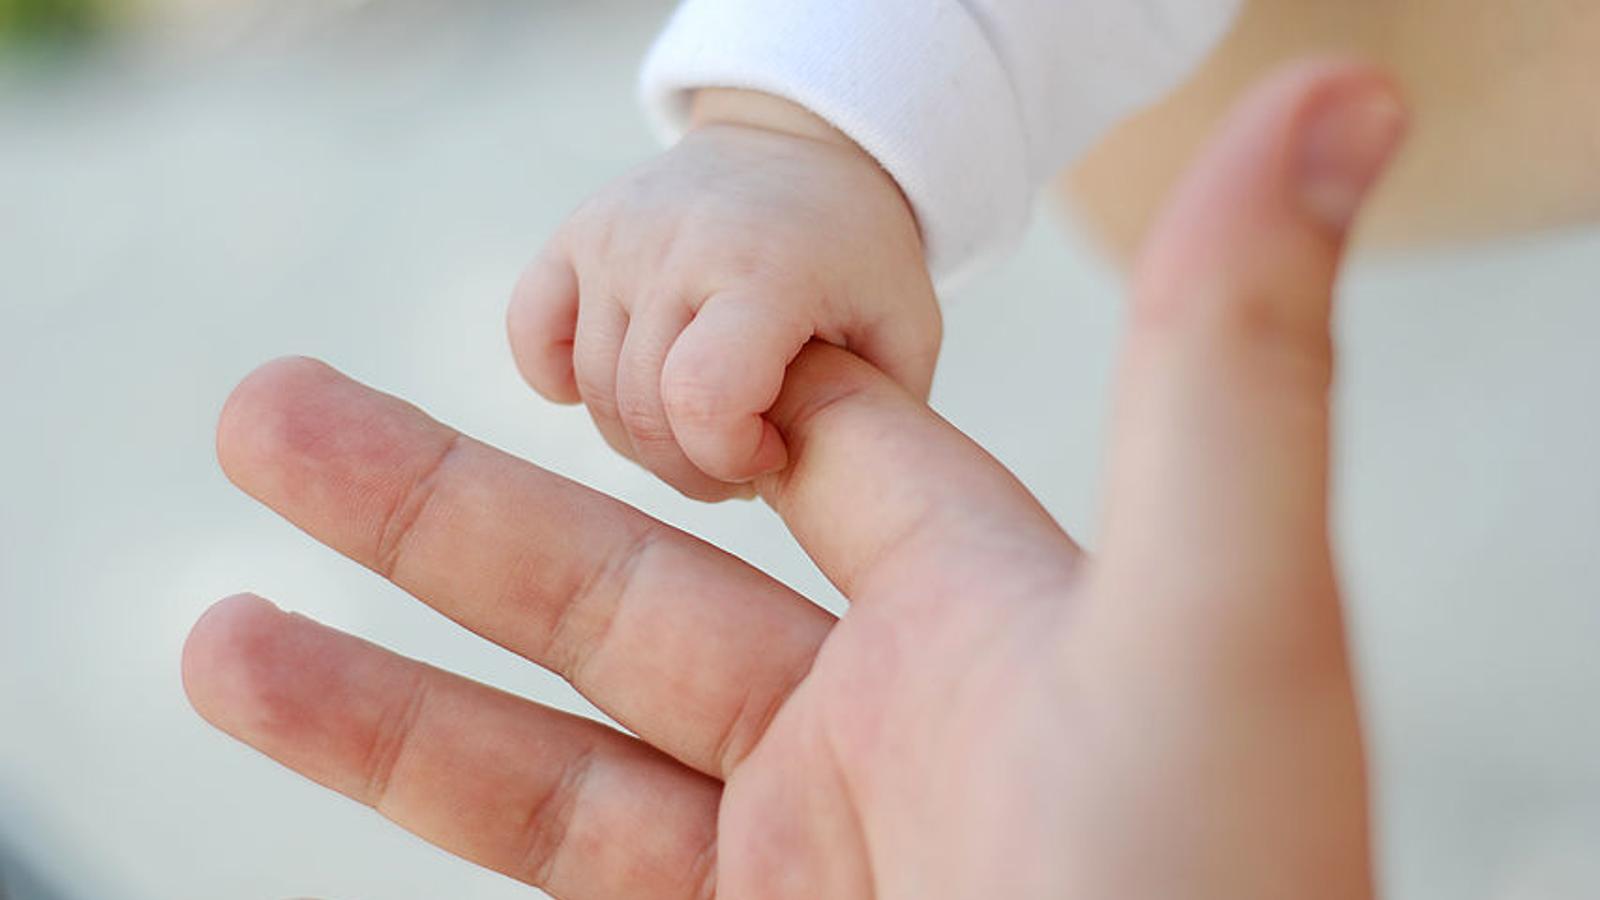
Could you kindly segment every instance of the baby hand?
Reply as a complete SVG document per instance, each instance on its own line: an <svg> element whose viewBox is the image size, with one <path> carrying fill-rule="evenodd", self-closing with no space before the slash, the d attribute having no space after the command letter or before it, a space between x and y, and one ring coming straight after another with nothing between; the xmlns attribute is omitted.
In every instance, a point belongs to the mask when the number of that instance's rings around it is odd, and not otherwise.
<svg viewBox="0 0 1600 900"><path fill-rule="evenodd" d="M727 90L704 90L695 98L695 126L676 147L591 199L570 218L519 281L507 319L517 365L530 385L553 402L584 402L608 443L691 497L713 500L745 493L744 483L785 466L788 452L778 431L762 417L779 395L787 365L810 339L820 339L849 349L886 372L919 399L927 397L942 327L914 216L893 179L850 139L800 107L767 95Z"/></svg>

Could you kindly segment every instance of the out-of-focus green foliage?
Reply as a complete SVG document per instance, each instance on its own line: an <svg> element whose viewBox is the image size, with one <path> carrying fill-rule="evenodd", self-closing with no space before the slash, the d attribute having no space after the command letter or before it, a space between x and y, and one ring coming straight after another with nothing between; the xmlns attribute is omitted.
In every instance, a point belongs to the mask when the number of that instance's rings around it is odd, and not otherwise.
<svg viewBox="0 0 1600 900"><path fill-rule="evenodd" d="M115 0L0 0L0 43L27 40L70 41L86 37L112 20L119 3Z"/></svg>

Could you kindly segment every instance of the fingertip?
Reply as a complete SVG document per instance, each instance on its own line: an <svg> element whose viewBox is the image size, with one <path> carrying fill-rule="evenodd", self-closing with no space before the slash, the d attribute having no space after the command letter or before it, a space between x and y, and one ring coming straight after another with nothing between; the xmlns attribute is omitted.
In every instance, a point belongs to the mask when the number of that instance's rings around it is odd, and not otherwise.
<svg viewBox="0 0 1600 900"><path fill-rule="evenodd" d="M238 698L251 692L255 679L251 674L259 669L266 638L285 614L272 603L254 594L242 593L219 601L206 610L192 627L184 643L181 656L181 679L189 703L201 716L223 728L230 710L236 709Z"/></svg>
<svg viewBox="0 0 1600 900"><path fill-rule="evenodd" d="M307 358L284 358L263 365L241 382L226 403L217 430L217 455L224 473L234 485L284 513L303 500L316 498L312 484L328 479L334 470L348 476L391 472L406 462L411 451L406 441L425 437L439 426L424 418L381 415L398 407L417 412L408 403L366 388L324 363Z"/></svg>
<svg viewBox="0 0 1600 900"><path fill-rule="evenodd" d="M1321 239L1341 239L1387 160L1403 136L1406 116L1400 88L1382 68L1365 61L1335 58L1305 61L1289 67L1262 82L1233 108L1178 187L1152 232L1143 256L1146 263L1176 255L1187 264L1191 255L1210 256L1213 245L1234 239L1241 227L1311 232ZM1191 254L1169 252L1187 248Z"/></svg>
<svg viewBox="0 0 1600 900"><path fill-rule="evenodd" d="M1200 314L1235 323L1264 322L1293 334L1315 333L1325 327L1330 287L1345 250L1347 232L1404 135L1405 109L1394 81L1381 69L1363 61L1332 59L1299 63L1269 78L1239 102L1180 183L1150 233L1135 268L1131 300L1136 322L1166 323Z"/></svg>
<svg viewBox="0 0 1600 900"><path fill-rule="evenodd" d="M572 343L568 341L548 346L534 353L514 354L519 373L527 385L548 402L564 406L572 406L581 403L582 399L572 361Z"/></svg>
<svg viewBox="0 0 1600 900"><path fill-rule="evenodd" d="M763 476L780 472L788 466L789 458L787 447L780 432L772 423L763 418L759 420L762 431L758 446L749 466L749 474L738 480L747 482Z"/></svg>
<svg viewBox="0 0 1600 900"><path fill-rule="evenodd" d="M230 393L219 416L215 438L215 449L218 460L228 478L238 485L252 465L274 442L267 439L271 434L282 430L291 406L308 392L342 377L336 370L321 361L306 357L286 356L267 362L251 372Z"/></svg>
<svg viewBox="0 0 1600 900"><path fill-rule="evenodd" d="M781 472L789 466L789 454L785 441L777 428L763 417L757 416L749 423L745 423L722 436L723 447L718 453L701 453L710 469L696 461L708 475L730 486L730 493L743 494L746 488L758 479ZM739 433L747 426L758 430L753 451L745 450L752 444L747 435ZM690 454L691 461L695 461L694 454Z"/></svg>
<svg viewBox="0 0 1600 900"><path fill-rule="evenodd" d="M1347 81L1313 103L1298 131L1293 168L1298 199L1307 217L1338 236L1348 231L1401 142L1409 123L1409 112L1397 86L1380 72L1358 69L1348 74Z"/></svg>
<svg viewBox="0 0 1600 900"><path fill-rule="evenodd" d="M183 650L183 685L193 709L213 727L249 745L315 781L353 797L363 799L361 778L351 778L346 760L362 758L371 748L371 727L384 711L372 699L385 689L405 680L394 657L350 636L299 615L285 612L259 597L242 593L218 602L195 623Z"/></svg>
<svg viewBox="0 0 1600 900"><path fill-rule="evenodd" d="M680 431L680 446L688 460L708 477L729 485L744 485L760 477L783 470L788 465L788 452L780 432L768 421L758 415L710 428L698 428L692 431Z"/></svg>
<svg viewBox="0 0 1600 900"><path fill-rule="evenodd" d="M731 499L744 499L754 496L753 489L747 484L726 482L712 478L702 473L700 478L689 480L662 479L672 488L687 499L700 503L715 504Z"/></svg>
<svg viewBox="0 0 1600 900"><path fill-rule="evenodd" d="M526 383L550 402L574 405L581 400L574 373L572 357L580 294L578 277L571 261L561 254L547 250L527 268L519 278L507 309L506 320L507 336L518 371Z"/></svg>

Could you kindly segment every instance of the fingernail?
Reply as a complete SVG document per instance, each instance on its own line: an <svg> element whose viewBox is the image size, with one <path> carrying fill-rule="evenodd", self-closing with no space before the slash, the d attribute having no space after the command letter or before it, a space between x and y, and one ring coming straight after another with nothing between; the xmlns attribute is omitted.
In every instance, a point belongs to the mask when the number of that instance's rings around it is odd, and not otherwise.
<svg viewBox="0 0 1600 900"><path fill-rule="evenodd" d="M1352 225L1370 189L1375 185L1401 141L1407 125L1407 112L1402 102L1388 86L1374 85L1363 90L1327 99L1302 129L1299 159L1299 181L1302 204L1311 217L1341 233Z"/></svg>

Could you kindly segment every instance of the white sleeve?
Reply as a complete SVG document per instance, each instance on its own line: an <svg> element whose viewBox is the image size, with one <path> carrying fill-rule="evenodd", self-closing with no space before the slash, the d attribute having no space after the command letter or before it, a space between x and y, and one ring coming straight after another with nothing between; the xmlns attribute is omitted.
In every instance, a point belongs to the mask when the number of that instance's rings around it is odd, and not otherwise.
<svg viewBox="0 0 1600 900"><path fill-rule="evenodd" d="M1112 124L1164 93L1196 65L1231 22L1240 0L684 0L647 58L641 78L641 95L659 133L671 140L685 128L691 92L704 87L744 88L779 95L813 111L853 139L895 178L918 216L930 267L941 280L957 277L1009 249L1026 226L1038 189Z"/></svg>

